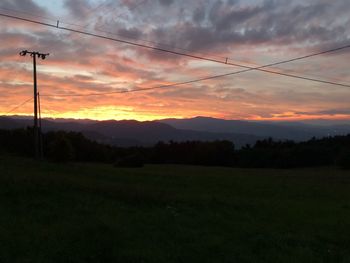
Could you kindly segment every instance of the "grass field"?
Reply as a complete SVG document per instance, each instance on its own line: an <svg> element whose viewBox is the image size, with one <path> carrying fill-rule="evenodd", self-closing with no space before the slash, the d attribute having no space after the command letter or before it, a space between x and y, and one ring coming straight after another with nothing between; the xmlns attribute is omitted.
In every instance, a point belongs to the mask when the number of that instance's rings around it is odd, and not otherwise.
<svg viewBox="0 0 350 263"><path fill-rule="evenodd" d="M180 166L162 166L150 165L140 169L119 169L110 165L37 163L31 160L14 157L2 156L0 160L0 263L31 262L158 262L350 262L350 172L327 168L292 170L253 170Z"/></svg>

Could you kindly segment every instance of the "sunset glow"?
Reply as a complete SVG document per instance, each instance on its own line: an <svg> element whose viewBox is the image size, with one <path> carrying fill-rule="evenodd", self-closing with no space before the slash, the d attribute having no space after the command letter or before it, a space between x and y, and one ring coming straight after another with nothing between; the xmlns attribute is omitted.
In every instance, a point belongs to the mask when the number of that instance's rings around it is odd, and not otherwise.
<svg viewBox="0 0 350 263"><path fill-rule="evenodd" d="M32 115L33 109L32 101L13 109L31 97L33 92L31 58L17 55L23 50L33 50L51 54L46 60L38 60L38 78L43 117L107 120L135 119L140 121L170 118L184 118L204 116L228 119L268 120L335 119L350 120L350 88L276 75L255 71L178 86L126 93L118 93L132 90L145 89L203 78L238 71L242 68L137 47L1 17L0 32L1 36L0 57L0 115ZM55 24L57 20L67 27L135 42L198 55L217 60L256 67L350 44L350 4L348 0L326 1L321 0L303 1L215 1L176 1L168 0L146 1L142 4L135 0L105 1L99 0L59 1L17 0L11 1L7 0L0 3L0 12ZM349 63L350 59L350 48L340 51L268 68L275 71L310 78L350 85ZM95 93L116 93L99 96ZM42 17L50 17L52 21L47 21ZM112 33L107 35L100 30Z"/></svg>

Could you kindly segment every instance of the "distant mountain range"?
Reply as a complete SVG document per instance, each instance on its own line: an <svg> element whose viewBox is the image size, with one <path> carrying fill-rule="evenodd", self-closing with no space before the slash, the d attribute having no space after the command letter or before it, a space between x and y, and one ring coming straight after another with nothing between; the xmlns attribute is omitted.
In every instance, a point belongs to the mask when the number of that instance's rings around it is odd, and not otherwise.
<svg viewBox="0 0 350 263"><path fill-rule="evenodd" d="M299 122L260 122L233 120L227 120L204 117L195 117L197 118L185 119L168 119L160 120L160 122L170 125L175 128L180 129L186 129L198 131L221 132L236 133L249 134L260 137L271 137L277 139L287 139L299 141L307 140L313 137L321 137L337 135L342 135L350 133L350 124L320 125L316 125Z"/></svg>
<svg viewBox="0 0 350 263"><path fill-rule="evenodd" d="M203 117L197 117L189 119L169 119L154 121L141 122L132 120L118 121L111 120L107 121L82 120L64 119L46 119L42 120L43 132L60 130L82 132L86 137L100 142L124 147L135 146L148 146L153 145L159 141L175 141L198 140L204 141L223 140L228 140L233 141L238 148L247 144L254 144L257 140L269 137L285 140L287 139L299 141L307 140L313 137L321 137L346 134L350 133L350 124L340 124L328 126L319 126L295 122L279 123L256 122L233 120L226 120ZM0 117L0 129L11 129L32 126L33 119L24 117Z"/></svg>

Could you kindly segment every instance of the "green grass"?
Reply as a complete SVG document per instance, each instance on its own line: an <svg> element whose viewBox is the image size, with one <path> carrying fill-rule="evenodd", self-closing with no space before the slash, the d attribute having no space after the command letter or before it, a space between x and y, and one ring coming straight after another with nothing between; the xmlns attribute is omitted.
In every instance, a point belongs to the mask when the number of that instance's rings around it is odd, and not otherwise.
<svg viewBox="0 0 350 263"><path fill-rule="evenodd" d="M37 163L28 159L4 156L0 160L0 263L35 262L124 262L309 262L350 262L350 173L332 168L289 170L253 170L183 166L162 166L150 165L140 169L119 169L109 165L87 164L69 164Z"/></svg>

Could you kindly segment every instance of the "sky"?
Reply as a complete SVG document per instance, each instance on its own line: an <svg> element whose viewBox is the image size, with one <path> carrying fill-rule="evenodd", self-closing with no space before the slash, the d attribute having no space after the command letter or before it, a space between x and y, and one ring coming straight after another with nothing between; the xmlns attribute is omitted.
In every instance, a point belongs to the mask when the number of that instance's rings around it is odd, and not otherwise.
<svg viewBox="0 0 350 263"><path fill-rule="evenodd" d="M20 105L33 95L32 58L18 56L21 50L37 51L51 54L46 60L38 60L37 67L42 116L55 118L98 119L124 119L151 120L167 118L186 118L201 116L229 119L282 121L309 119L350 119L350 88L255 71L178 86L132 92L125 91L151 88L243 70L240 67L191 58L133 46L3 17L0 17L0 115L31 115L33 111L33 101ZM350 44L350 2L346 0L195 0L67 0L55 1L33 0L0 0L0 13L14 15L55 25L59 19L59 26L80 30L216 60L252 67L256 67L343 46ZM350 59L350 48L339 51L268 68L273 71L310 78L350 85L349 63ZM126 92L97 96L80 96L109 92Z"/></svg>

